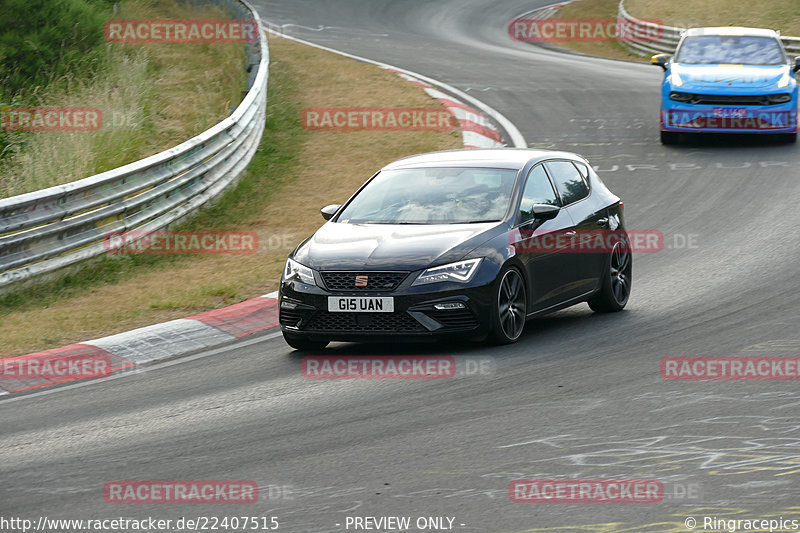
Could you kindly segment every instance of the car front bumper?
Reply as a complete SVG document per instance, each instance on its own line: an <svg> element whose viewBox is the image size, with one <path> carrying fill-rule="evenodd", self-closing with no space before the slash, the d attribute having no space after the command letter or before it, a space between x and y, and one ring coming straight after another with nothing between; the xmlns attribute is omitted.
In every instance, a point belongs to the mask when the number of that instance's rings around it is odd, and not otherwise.
<svg viewBox="0 0 800 533"><path fill-rule="evenodd" d="M711 105L702 105L684 104L667 99L662 102L661 117L661 130L669 132L696 133L731 133L762 134L793 133L797 132L797 102L793 101L769 106Z"/></svg>
<svg viewBox="0 0 800 533"><path fill-rule="evenodd" d="M279 324L284 333L310 340L341 341L373 341L386 338L415 341L448 337L457 337L469 339L485 336L490 328L490 312L493 292L491 280L463 286L453 283L439 283L426 287L401 288L386 292L331 291L294 280L282 281L279 292ZM394 302L394 312L328 312L328 300L330 296L379 297L392 297ZM434 304L458 304L451 309L435 309Z"/></svg>

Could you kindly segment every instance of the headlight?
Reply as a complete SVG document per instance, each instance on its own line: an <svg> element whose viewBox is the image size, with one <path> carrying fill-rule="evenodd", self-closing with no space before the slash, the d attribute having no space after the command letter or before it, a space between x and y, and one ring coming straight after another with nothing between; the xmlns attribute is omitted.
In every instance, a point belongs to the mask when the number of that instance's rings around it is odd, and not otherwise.
<svg viewBox="0 0 800 533"><path fill-rule="evenodd" d="M768 100L770 104L774 104L783 103L791 101L791 94L774 94L772 95L768 95Z"/></svg>
<svg viewBox="0 0 800 533"><path fill-rule="evenodd" d="M692 98L692 94L688 93L678 92L671 92L669 96L670 100L681 102L689 102Z"/></svg>
<svg viewBox="0 0 800 533"><path fill-rule="evenodd" d="M673 69L670 76L670 80L671 84L677 87L678 87L682 86L684 82L683 81L678 73L674 70Z"/></svg>
<svg viewBox="0 0 800 533"><path fill-rule="evenodd" d="M457 262L427 269L421 273L417 279L412 284L411 286L444 281L451 281L464 283L469 282L477 271L482 258L477 258Z"/></svg>
<svg viewBox="0 0 800 533"><path fill-rule="evenodd" d="M790 74L789 72L785 72L778 82L777 85L778 88L784 88L788 86L790 82Z"/></svg>
<svg viewBox="0 0 800 533"><path fill-rule="evenodd" d="M297 279L302 282L312 285L316 285L315 282L313 272L310 268L303 265L289 258L288 258L285 265L284 272L284 281L288 281L293 279Z"/></svg>

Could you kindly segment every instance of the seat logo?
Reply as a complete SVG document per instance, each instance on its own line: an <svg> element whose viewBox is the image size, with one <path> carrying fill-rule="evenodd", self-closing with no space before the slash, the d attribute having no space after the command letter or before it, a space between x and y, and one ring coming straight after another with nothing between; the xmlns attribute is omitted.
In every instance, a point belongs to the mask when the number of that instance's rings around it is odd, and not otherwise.
<svg viewBox="0 0 800 533"><path fill-rule="evenodd" d="M366 287L368 284L368 276L366 275L359 275L355 276L355 286L358 287Z"/></svg>

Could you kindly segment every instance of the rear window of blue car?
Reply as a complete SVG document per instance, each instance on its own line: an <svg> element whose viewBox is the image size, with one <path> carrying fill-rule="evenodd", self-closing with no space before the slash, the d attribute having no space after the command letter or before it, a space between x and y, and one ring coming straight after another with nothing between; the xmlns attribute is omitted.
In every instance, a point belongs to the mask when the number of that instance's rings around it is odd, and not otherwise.
<svg viewBox="0 0 800 533"><path fill-rule="evenodd" d="M677 62L684 64L738 64L761 65L778 65L787 62L780 44L776 39L767 37L718 35L686 37L677 53Z"/></svg>

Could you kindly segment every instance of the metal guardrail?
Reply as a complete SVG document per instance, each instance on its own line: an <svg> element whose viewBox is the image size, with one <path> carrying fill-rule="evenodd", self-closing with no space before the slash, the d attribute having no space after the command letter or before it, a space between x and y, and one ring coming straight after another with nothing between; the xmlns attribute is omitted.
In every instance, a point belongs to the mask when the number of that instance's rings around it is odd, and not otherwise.
<svg viewBox="0 0 800 533"><path fill-rule="evenodd" d="M618 19L625 20L626 28L631 32L626 34L626 38L621 42L639 55L649 55L661 53L674 53L682 33L686 28L666 26L639 19L630 15L624 7L625 0L620 0L618 7ZM786 37L782 36L781 39L788 53L800 54L800 37Z"/></svg>
<svg viewBox="0 0 800 533"><path fill-rule="evenodd" d="M135 230L145 232L158 230L181 221L234 184L255 153L265 127L269 57L266 38L258 13L245 0L217 0L217 4L227 7L236 18L256 20L260 39L248 46L245 65L248 72L247 94L232 114L213 127L177 146L141 160L77 181L0 200L0 289L100 255L106 252L105 239L108 233Z"/></svg>

